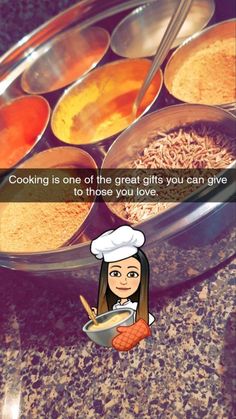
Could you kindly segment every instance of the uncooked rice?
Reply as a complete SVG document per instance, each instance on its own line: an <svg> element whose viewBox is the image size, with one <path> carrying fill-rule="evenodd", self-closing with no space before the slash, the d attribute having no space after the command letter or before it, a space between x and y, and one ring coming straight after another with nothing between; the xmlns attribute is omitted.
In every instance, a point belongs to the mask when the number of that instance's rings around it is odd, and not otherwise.
<svg viewBox="0 0 236 419"><path fill-rule="evenodd" d="M178 128L168 133L156 131L149 133L147 140L147 145L142 152L138 154L137 158L128 164L128 168L140 169L222 169L227 167L236 159L236 144L235 139L231 138L220 130L209 124L202 123ZM158 214L177 204L172 202L145 203L141 202L127 202L123 203L114 204L116 212L131 222L136 223Z"/></svg>

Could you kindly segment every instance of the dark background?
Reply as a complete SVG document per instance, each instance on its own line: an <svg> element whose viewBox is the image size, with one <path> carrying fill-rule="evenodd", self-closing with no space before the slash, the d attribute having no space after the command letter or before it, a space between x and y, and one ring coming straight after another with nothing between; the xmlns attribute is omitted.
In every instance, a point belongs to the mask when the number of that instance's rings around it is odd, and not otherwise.
<svg viewBox="0 0 236 419"><path fill-rule="evenodd" d="M2 54L25 35L64 9L69 7L79 2L75 0L0 0L0 54ZM228 18L235 14L236 3L235 0L215 0L216 6L216 19L220 19L223 20ZM100 2L104 0L96 0Z"/></svg>
<svg viewBox="0 0 236 419"><path fill-rule="evenodd" d="M0 0L0 54L2 54L25 35L32 31L43 23L63 10L78 2L78 0Z"/></svg>

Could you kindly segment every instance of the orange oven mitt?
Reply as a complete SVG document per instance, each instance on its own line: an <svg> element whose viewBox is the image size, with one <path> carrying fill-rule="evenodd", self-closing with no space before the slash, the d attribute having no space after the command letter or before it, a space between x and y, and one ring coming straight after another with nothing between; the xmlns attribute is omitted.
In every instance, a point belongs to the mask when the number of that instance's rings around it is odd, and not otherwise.
<svg viewBox="0 0 236 419"><path fill-rule="evenodd" d="M127 351L131 349L137 345L142 339L151 335L151 330L147 323L142 319L139 319L138 321L133 324L129 326L121 326L116 329L119 333L114 339L113 337L112 344L113 348L114 348L119 351Z"/></svg>

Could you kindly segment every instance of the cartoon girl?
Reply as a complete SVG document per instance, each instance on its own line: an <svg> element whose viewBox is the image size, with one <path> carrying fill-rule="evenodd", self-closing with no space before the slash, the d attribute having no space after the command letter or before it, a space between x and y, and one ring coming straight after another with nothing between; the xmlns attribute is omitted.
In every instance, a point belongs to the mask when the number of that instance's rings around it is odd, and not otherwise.
<svg viewBox="0 0 236 419"><path fill-rule="evenodd" d="M149 287L149 264L144 252L139 248L145 243L145 237L142 232L129 226L122 226L114 230L109 230L91 242L91 253L95 255L97 259L103 259L100 272L98 298L97 308L93 308L95 315L99 315L109 311L127 307L132 309L136 312L134 325L128 326L123 326L118 328L119 335L113 339L112 346L119 350L128 350L135 346L141 339L150 335L151 333L149 326L155 321L154 317L149 313L148 308L149 297L148 293ZM124 345L124 338L123 334L129 335L129 345ZM131 335L137 338L130 340Z"/></svg>

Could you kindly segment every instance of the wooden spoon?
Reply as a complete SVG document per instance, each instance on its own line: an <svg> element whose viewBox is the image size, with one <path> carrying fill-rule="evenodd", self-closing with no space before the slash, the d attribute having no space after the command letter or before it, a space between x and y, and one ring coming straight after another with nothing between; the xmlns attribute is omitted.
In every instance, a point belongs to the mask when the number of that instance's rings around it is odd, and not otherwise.
<svg viewBox="0 0 236 419"><path fill-rule="evenodd" d="M98 325L98 323L96 319L95 315L85 298L81 295L80 294L80 299L82 304L88 315L91 319L95 325Z"/></svg>

